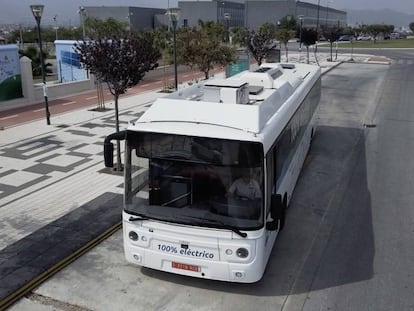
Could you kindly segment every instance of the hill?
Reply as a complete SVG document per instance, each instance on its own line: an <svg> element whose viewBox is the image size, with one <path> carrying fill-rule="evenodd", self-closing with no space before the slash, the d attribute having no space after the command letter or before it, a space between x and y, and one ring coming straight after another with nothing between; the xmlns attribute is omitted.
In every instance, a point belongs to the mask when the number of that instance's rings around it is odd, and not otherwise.
<svg viewBox="0 0 414 311"><path fill-rule="evenodd" d="M361 24L387 24L394 25L398 30L402 27L408 28L408 25L412 22L414 22L414 15L399 12L388 9L376 10L352 10L346 9L347 14L348 24L352 25Z"/></svg>

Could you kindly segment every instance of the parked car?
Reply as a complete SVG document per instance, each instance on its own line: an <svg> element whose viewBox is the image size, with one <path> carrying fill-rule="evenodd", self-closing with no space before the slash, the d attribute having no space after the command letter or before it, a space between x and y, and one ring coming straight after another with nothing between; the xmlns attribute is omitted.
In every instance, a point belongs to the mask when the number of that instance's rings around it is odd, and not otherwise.
<svg viewBox="0 0 414 311"><path fill-rule="evenodd" d="M350 41L352 40L352 36L346 35L341 35L343 36L339 37L338 41Z"/></svg>
<svg viewBox="0 0 414 311"><path fill-rule="evenodd" d="M368 35L362 35L356 38L358 39L356 40L361 41L367 41L372 40L372 37Z"/></svg>
<svg viewBox="0 0 414 311"><path fill-rule="evenodd" d="M399 38L402 39L406 39L407 38L407 34L404 32L400 32L399 34Z"/></svg>

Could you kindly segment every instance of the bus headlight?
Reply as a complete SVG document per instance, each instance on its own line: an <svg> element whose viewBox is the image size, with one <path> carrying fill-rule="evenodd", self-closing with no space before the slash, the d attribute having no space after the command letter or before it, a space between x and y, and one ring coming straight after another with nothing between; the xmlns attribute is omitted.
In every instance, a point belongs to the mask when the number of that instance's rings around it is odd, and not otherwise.
<svg viewBox="0 0 414 311"><path fill-rule="evenodd" d="M229 256L232 255L233 251L230 249L226 249L225 253L227 253L225 254Z"/></svg>
<svg viewBox="0 0 414 311"><path fill-rule="evenodd" d="M240 258L247 258L249 255L249 251L245 248L238 248L236 252L236 255Z"/></svg>
<svg viewBox="0 0 414 311"><path fill-rule="evenodd" d="M133 241L137 241L138 239L138 234L136 232L132 231L130 231L128 235L131 240Z"/></svg>

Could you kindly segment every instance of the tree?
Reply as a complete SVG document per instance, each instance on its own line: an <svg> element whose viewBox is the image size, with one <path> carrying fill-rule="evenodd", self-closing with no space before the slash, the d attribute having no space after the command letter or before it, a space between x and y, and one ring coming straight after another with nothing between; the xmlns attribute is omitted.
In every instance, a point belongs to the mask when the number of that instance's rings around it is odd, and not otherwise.
<svg viewBox="0 0 414 311"><path fill-rule="evenodd" d="M96 76L98 80L106 82L111 93L114 97L115 107L116 132L119 132L119 115L118 102L119 96L127 92L128 88L136 85L142 80L146 72L155 68L158 66L157 61L160 57L160 53L154 46L154 36L150 33L145 33L138 35L130 36L120 39L102 39L86 42L84 41L75 45L75 49L79 55L79 59L84 68L88 70ZM117 141L117 170L122 170L119 141Z"/></svg>
<svg viewBox="0 0 414 311"><path fill-rule="evenodd" d="M287 15L280 20L278 24L279 29L296 30L297 26L297 21L294 16L288 15Z"/></svg>
<svg viewBox="0 0 414 311"><path fill-rule="evenodd" d="M367 33L371 35L372 36L374 40L374 44L376 43L377 37L379 34L384 33L384 34L389 33L394 29L394 26L390 25L378 24L374 24L370 25L367 25L366 28ZM393 29L390 31L391 27Z"/></svg>
<svg viewBox="0 0 414 311"><path fill-rule="evenodd" d="M316 30L308 28L303 28L302 31L302 38L301 42L306 46L307 52L307 62L309 65L309 46L313 45L316 43L318 35Z"/></svg>
<svg viewBox="0 0 414 311"><path fill-rule="evenodd" d="M170 31L168 31L168 26L163 25L154 30L154 43L155 47L159 50L161 54L161 58L163 69L163 90L166 91L168 87L167 83L166 74L166 65L169 64L169 65L173 63L173 56L172 58L173 50L173 41L172 36Z"/></svg>
<svg viewBox="0 0 414 311"><path fill-rule="evenodd" d="M329 61L331 61L333 60L332 53L333 47L333 43L337 41L341 35L343 30L337 27L333 27L331 28L325 29L323 32L324 37L330 42L330 57Z"/></svg>
<svg viewBox="0 0 414 311"><path fill-rule="evenodd" d="M38 38L37 33L37 29L35 26L34 28L18 29L11 32L7 36L8 41L15 43L18 42L20 43L37 42ZM82 28L71 28L59 27L58 34L58 40L76 40L82 37ZM49 42L53 42L56 38L56 32L54 28L48 27L41 27L43 41L46 45ZM19 41L23 40L23 42Z"/></svg>
<svg viewBox="0 0 414 311"><path fill-rule="evenodd" d="M223 66L236 61L236 48L223 43L223 35L226 31L222 24L218 24L210 22L204 22L200 21L198 27L191 27L181 28L177 35L177 48L178 62L190 66L191 68L195 67L205 74L205 79L209 79L209 72L216 66Z"/></svg>
<svg viewBox="0 0 414 311"><path fill-rule="evenodd" d="M232 43L238 45L245 46L249 32L246 28L239 26L231 29L232 35Z"/></svg>
<svg viewBox="0 0 414 311"><path fill-rule="evenodd" d="M285 46L286 60L288 63L288 44L289 40L295 37L295 31L287 29L278 29L276 33L276 39L281 42Z"/></svg>
<svg viewBox="0 0 414 311"><path fill-rule="evenodd" d="M356 27L352 28L353 33L356 38L363 34L367 33L366 27L368 26L366 25L357 25Z"/></svg>
<svg viewBox="0 0 414 311"><path fill-rule="evenodd" d="M289 40L295 37L296 33L297 23L296 19L292 16L288 15L284 17L278 22L277 32L276 30L276 39L282 43L280 44L285 46L286 59L288 62L288 44Z"/></svg>
<svg viewBox="0 0 414 311"><path fill-rule="evenodd" d="M106 38L111 38L115 37L120 38L126 36L129 32L129 26L127 22L120 22L111 17L105 20L103 20L96 18L87 17L84 22L86 36L91 39Z"/></svg>
<svg viewBox="0 0 414 311"><path fill-rule="evenodd" d="M390 35L394 30L395 29L394 25L384 25L383 34L384 34L384 38L388 36L389 38L390 36Z"/></svg>
<svg viewBox="0 0 414 311"><path fill-rule="evenodd" d="M276 26L270 23L265 23L259 27L258 32L253 31L255 30L250 31L246 37L246 45L249 51L255 59L258 65L260 66L265 58L269 55L270 51L276 47L277 43L275 42L276 34Z"/></svg>
<svg viewBox="0 0 414 311"><path fill-rule="evenodd" d="M222 42L226 42L227 40L228 34L227 30L224 25L220 23L216 23L212 21L207 21L199 20L198 23L199 27L204 31L211 40Z"/></svg>
<svg viewBox="0 0 414 311"><path fill-rule="evenodd" d="M414 22L411 22L409 25L410 30L413 32L414 32Z"/></svg>

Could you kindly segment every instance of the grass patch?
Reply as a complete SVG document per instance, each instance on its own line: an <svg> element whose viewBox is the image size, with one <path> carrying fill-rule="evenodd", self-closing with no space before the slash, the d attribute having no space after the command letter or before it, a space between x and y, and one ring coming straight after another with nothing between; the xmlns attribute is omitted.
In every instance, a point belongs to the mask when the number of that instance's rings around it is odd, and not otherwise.
<svg viewBox="0 0 414 311"><path fill-rule="evenodd" d="M374 40L366 41L355 41L351 44L350 42L340 42L338 43L338 47L347 48L351 48L353 44L354 49L355 48L388 48L414 48L414 39L397 39L393 40L380 40L382 41L377 40L374 44ZM329 43L322 46L326 47L330 47ZM335 47L335 42L333 46Z"/></svg>

